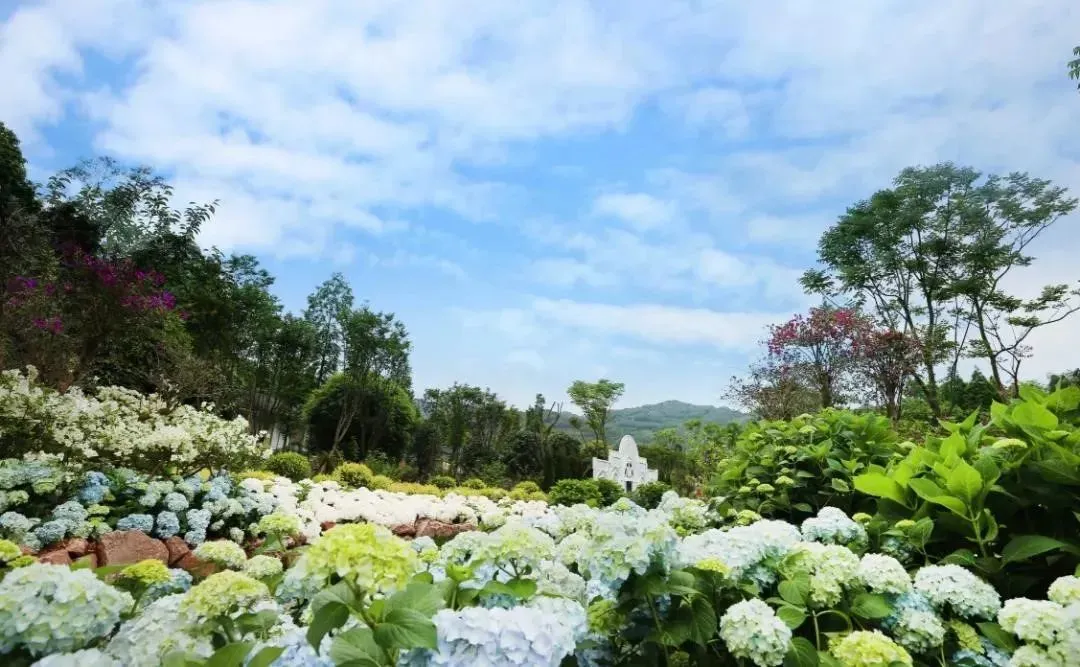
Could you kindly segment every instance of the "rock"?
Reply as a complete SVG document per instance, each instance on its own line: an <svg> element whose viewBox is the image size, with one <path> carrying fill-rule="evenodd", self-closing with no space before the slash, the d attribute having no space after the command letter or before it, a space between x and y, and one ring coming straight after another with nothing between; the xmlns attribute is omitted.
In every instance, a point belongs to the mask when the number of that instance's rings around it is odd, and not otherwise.
<svg viewBox="0 0 1080 667"><path fill-rule="evenodd" d="M191 552L191 549L183 539L177 536L173 536L165 540L164 543L169 555L168 560L168 565L175 565L185 556Z"/></svg>
<svg viewBox="0 0 1080 667"><path fill-rule="evenodd" d="M452 524L432 519L421 518L416 521L415 526L415 537L430 537L434 539L448 539L462 532L476 530L476 525L470 523Z"/></svg>
<svg viewBox="0 0 1080 667"><path fill-rule="evenodd" d="M98 567L97 555L93 552L88 553L88 554L77 559L73 559L73 565L81 562L86 564L89 568L94 569Z"/></svg>
<svg viewBox="0 0 1080 667"><path fill-rule="evenodd" d="M320 526L322 531L325 532L331 529L336 525L335 522L322 522Z"/></svg>
<svg viewBox="0 0 1080 667"><path fill-rule="evenodd" d="M204 578L216 572L217 568L213 563L199 559L193 552L190 551L181 557L173 566L183 569L198 578Z"/></svg>
<svg viewBox="0 0 1080 667"><path fill-rule="evenodd" d="M24 545L20 545L20 550L23 555L36 555L35 551Z"/></svg>
<svg viewBox="0 0 1080 667"><path fill-rule="evenodd" d="M392 532L399 537L412 537L416 535L417 528L415 523L410 523L408 524L401 524L392 528Z"/></svg>
<svg viewBox="0 0 1080 667"><path fill-rule="evenodd" d="M104 534L99 538L96 551L99 564L103 567L107 566L132 564L149 559L156 559L168 564L170 556L169 551L164 543L148 536L140 531L132 530L130 531L116 531Z"/></svg>
<svg viewBox="0 0 1080 667"><path fill-rule="evenodd" d="M85 538L72 538L66 542L65 547L68 553L71 557L76 559L85 555L90 551L90 544Z"/></svg>
<svg viewBox="0 0 1080 667"><path fill-rule="evenodd" d="M39 562L44 563L60 565L69 565L73 562L66 549L63 545L43 551L38 557Z"/></svg>

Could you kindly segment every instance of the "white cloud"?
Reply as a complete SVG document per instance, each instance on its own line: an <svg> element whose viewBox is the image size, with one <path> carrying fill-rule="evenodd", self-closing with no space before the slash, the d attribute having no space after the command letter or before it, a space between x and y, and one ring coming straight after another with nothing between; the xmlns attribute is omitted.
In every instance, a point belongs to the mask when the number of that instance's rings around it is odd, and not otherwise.
<svg viewBox="0 0 1080 667"><path fill-rule="evenodd" d="M669 203L646 193L608 193L600 196L593 202L593 215L614 217L627 223L633 228L640 230L654 230L672 222L675 215L675 208Z"/></svg>
<svg viewBox="0 0 1080 667"><path fill-rule="evenodd" d="M672 98L669 105L673 113L679 114L690 126L717 131L722 135L732 139L739 139L745 137L752 125L751 113L745 100L745 95L738 90L708 86L688 91Z"/></svg>

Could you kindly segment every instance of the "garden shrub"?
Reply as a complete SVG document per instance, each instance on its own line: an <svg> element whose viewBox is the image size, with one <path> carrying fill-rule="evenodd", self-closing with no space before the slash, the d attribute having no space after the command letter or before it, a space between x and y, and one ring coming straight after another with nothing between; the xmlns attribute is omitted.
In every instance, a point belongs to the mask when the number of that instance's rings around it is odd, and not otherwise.
<svg viewBox="0 0 1080 667"><path fill-rule="evenodd" d="M605 479L596 479L594 480L601 497L601 506L605 507L611 505L624 495L624 490L619 484L611 480Z"/></svg>
<svg viewBox="0 0 1080 667"><path fill-rule="evenodd" d="M887 418L874 413L858 414L848 411L829 409L814 415L804 415L789 421L764 421L747 425L735 442L731 452L717 462L715 475L710 485L710 493L726 497L736 510L749 510L761 515L799 522L826 506L834 506L851 513L869 508L862 498L853 493L852 479L872 465L882 465L903 456L904 449Z"/></svg>
<svg viewBox="0 0 1080 667"><path fill-rule="evenodd" d="M369 487L373 476L371 469L363 463L347 462L338 466L333 472L333 478L341 484L349 488L354 488Z"/></svg>
<svg viewBox="0 0 1080 667"><path fill-rule="evenodd" d="M1072 573L1080 560L1080 541L1076 536L1076 511L1080 503L1080 388L1070 387L1050 393L1025 385L1020 396L1008 405L993 403L989 425L978 424L976 412L962 423L943 422L947 437L933 437L887 465L874 465L854 479L854 487L863 494L877 498L875 519L886 528L881 533L882 546L907 556L909 560L945 560L971 566L1012 596L1043 590L1054 577Z"/></svg>
<svg viewBox="0 0 1080 667"><path fill-rule="evenodd" d="M508 496L509 492L506 490L501 488L489 487L490 488L481 489L480 493L484 496L494 501L497 501Z"/></svg>
<svg viewBox="0 0 1080 667"><path fill-rule="evenodd" d="M316 475L311 478L311 482L318 483L329 481L338 481L333 475L329 474L322 473Z"/></svg>
<svg viewBox="0 0 1080 667"><path fill-rule="evenodd" d="M307 457L297 452L279 452L270 456L264 464L264 469L287 478L295 482L310 477L312 472L311 464Z"/></svg>
<svg viewBox="0 0 1080 667"><path fill-rule="evenodd" d="M372 490L388 490L395 483L394 480L387 476L383 475L374 475L371 479L367 487Z"/></svg>
<svg viewBox="0 0 1080 667"><path fill-rule="evenodd" d="M558 505L570 506L581 503L594 507L599 507L604 499L594 479L563 479L555 483L547 493L550 503Z"/></svg>
<svg viewBox="0 0 1080 667"><path fill-rule="evenodd" d="M658 506L664 493L671 490L669 485L663 482L656 481L654 482L648 482L637 487L634 491L634 499L637 504L648 509L653 509Z"/></svg>
<svg viewBox="0 0 1080 667"><path fill-rule="evenodd" d="M488 485L484 480L477 478L471 478L462 482L460 486L473 489L483 489L488 487Z"/></svg>
<svg viewBox="0 0 1080 667"><path fill-rule="evenodd" d="M456 481L453 477L446 475L436 475L429 480L429 484L433 485L441 489L448 489L456 486Z"/></svg>
<svg viewBox="0 0 1080 667"><path fill-rule="evenodd" d="M518 483L513 487L512 491L524 494L536 493L541 491L540 487L535 481L527 480Z"/></svg>
<svg viewBox="0 0 1080 667"><path fill-rule="evenodd" d="M232 475L235 482L238 482L248 478L258 479L262 481L272 481L278 477L277 473L267 470L246 470Z"/></svg>
<svg viewBox="0 0 1080 667"><path fill-rule="evenodd" d="M443 490L433 485L427 484L421 484L409 482L393 482L388 490L396 493L415 494L430 495L438 497L443 495Z"/></svg>

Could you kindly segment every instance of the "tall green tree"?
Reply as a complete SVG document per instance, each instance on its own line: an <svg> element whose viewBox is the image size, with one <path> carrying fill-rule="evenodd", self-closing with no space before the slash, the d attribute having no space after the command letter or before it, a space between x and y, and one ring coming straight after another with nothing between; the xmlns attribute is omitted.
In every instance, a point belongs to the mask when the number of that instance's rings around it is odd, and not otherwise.
<svg viewBox="0 0 1080 667"><path fill-rule="evenodd" d="M428 420L437 428L443 443L443 458L454 477L460 477L468 471L474 471L485 464L501 460L506 460L515 434L521 429L521 414L516 410L509 407L493 393L488 390L469 385L455 384L447 389L427 389L421 401L421 407Z"/></svg>
<svg viewBox="0 0 1080 667"><path fill-rule="evenodd" d="M343 317L353 308L354 298L352 289L342 274L334 273L330 278L319 286L308 298L308 306L304 313L304 318L316 327L319 344L319 355L316 370L316 382L320 384L341 367L341 356L344 343L342 339L344 334L341 324Z"/></svg>
<svg viewBox="0 0 1080 667"><path fill-rule="evenodd" d="M1076 57L1068 63L1070 78L1078 81L1078 89L1080 89L1080 46L1078 46L1073 48L1073 55Z"/></svg>
<svg viewBox="0 0 1080 667"><path fill-rule="evenodd" d="M601 379L593 383L578 380L573 382L567 391L570 400L582 411L586 423L597 442L607 443L606 430L606 425L612 406L622 395L624 391L624 384L610 381L606 379Z"/></svg>

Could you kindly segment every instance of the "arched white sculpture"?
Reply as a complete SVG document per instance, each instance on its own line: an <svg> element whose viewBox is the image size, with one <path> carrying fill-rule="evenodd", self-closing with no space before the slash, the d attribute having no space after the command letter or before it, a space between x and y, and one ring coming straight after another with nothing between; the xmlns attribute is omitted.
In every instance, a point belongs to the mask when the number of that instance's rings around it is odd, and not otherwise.
<svg viewBox="0 0 1080 667"><path fill-rule="evenodd" d="M614 481L630 492L639 485L648 482L657 481L658 477L657 471L648 468L646 459L639 456L637 444L631 435L624 435L620 441L618 450L609 450L609 456L607 460L593 458L592 466L594 479L608 479Z"/></svg>

